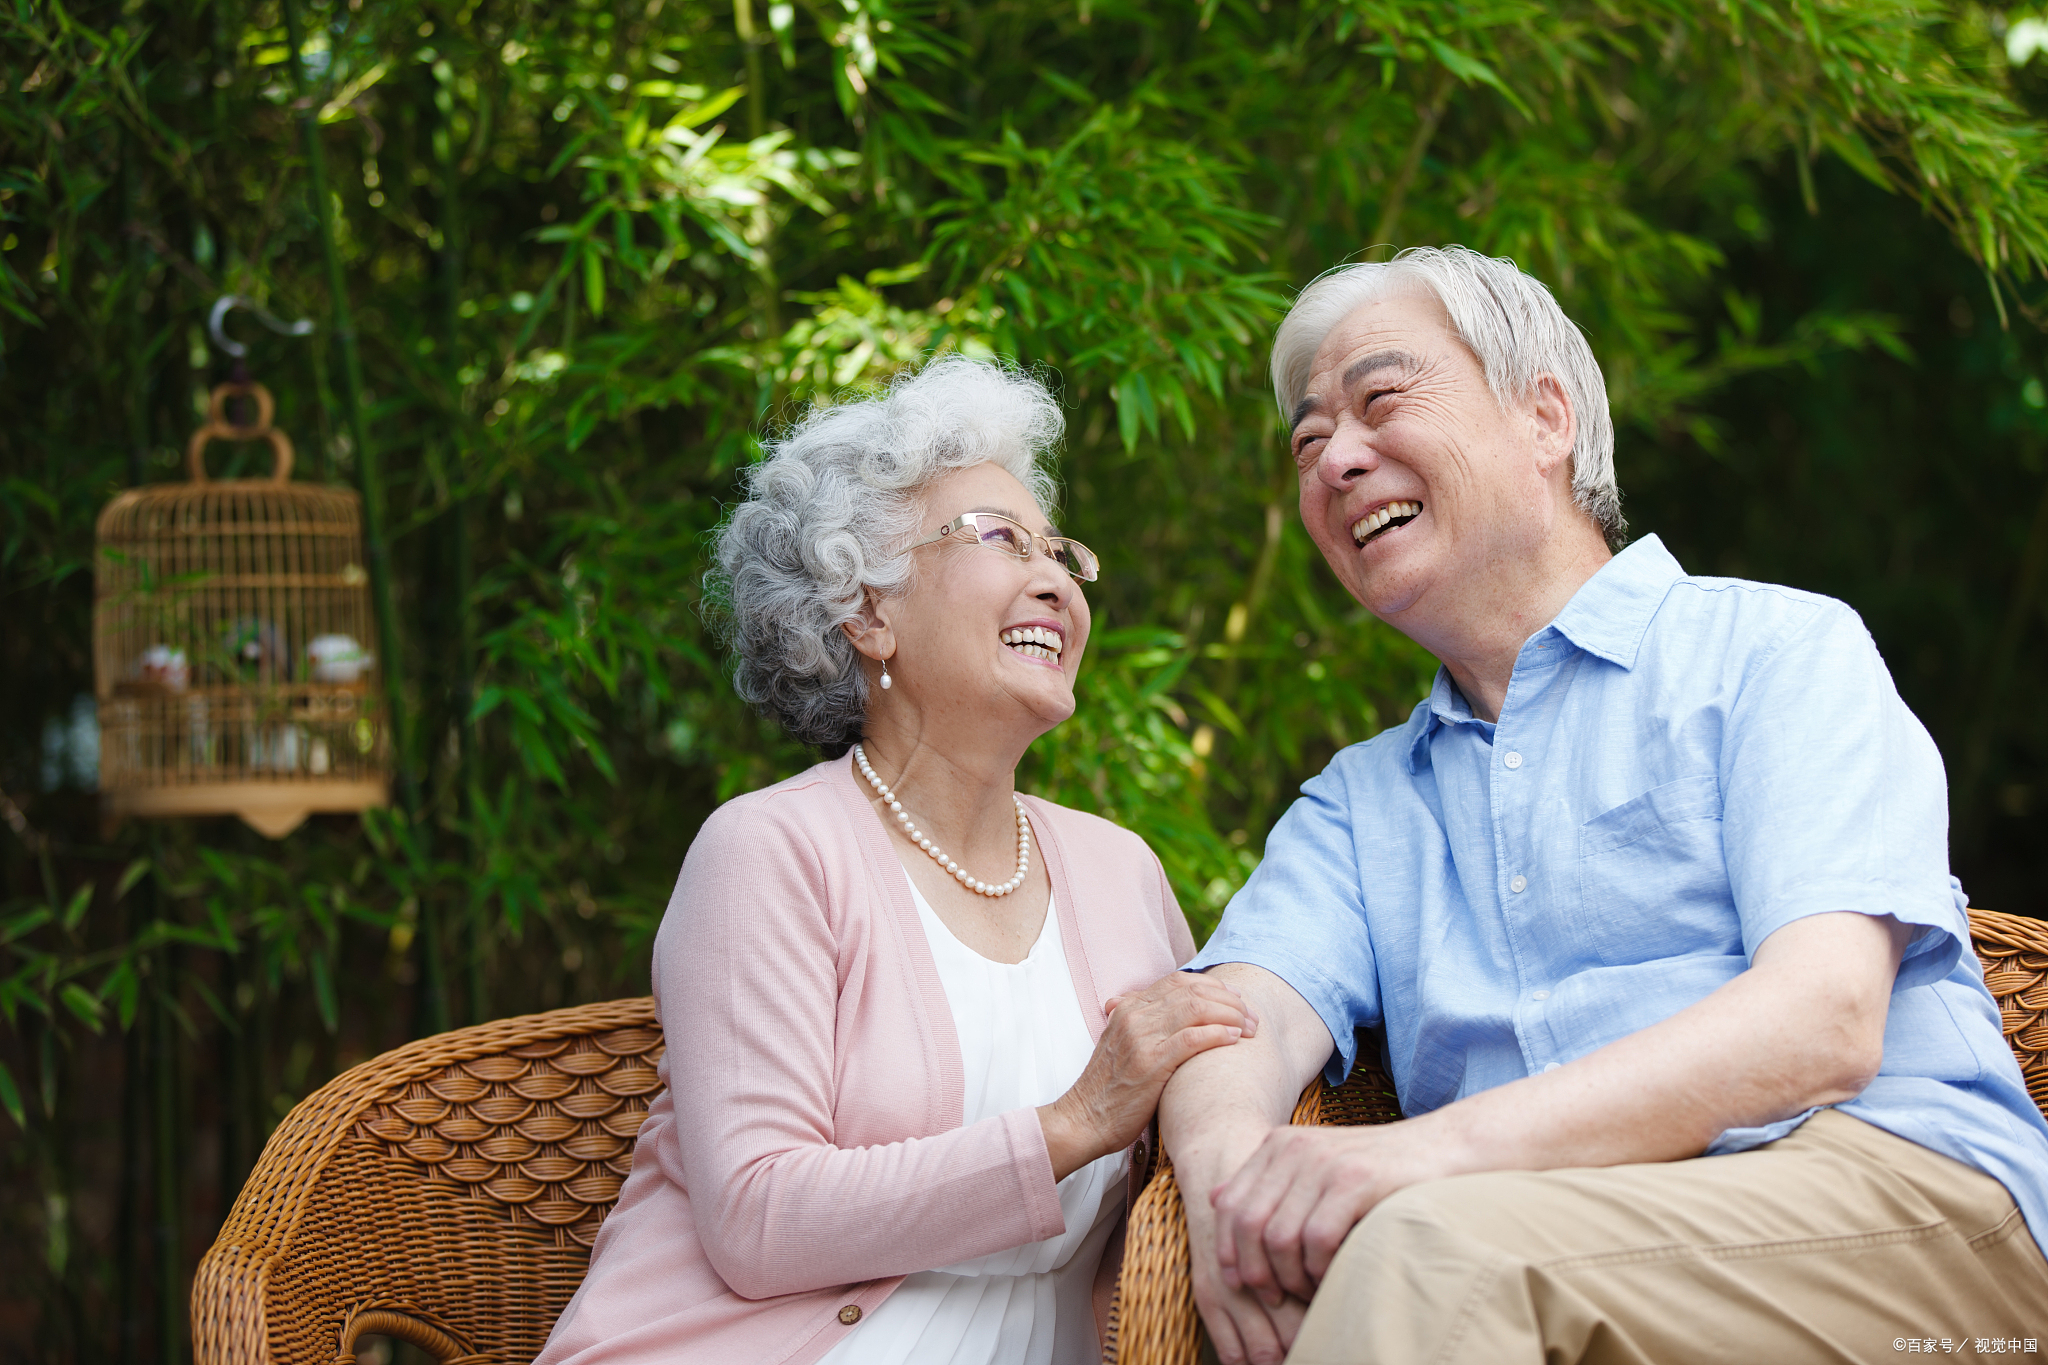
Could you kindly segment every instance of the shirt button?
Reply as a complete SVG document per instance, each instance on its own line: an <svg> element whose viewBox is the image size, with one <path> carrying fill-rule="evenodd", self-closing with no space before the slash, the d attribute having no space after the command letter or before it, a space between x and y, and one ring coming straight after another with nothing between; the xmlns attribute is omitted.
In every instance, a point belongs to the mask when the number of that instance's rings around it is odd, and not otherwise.
<svg viewBox="0 0 2048 1365"><path fill-rule="evenodd" d="M862 1316L862 1309L857 1305L849 1304L839 1310L837 1316L841 1323L850 1326L858 1323Z"/></svg>
<svg viewBox="0 0 2048 1365"><path fill-rule="evenodd" d="M1511 751L1505 755L1503 761L1505 766L1510 770L1517 769L1522 765L1523 760L1519 752Z"/></svg>
<svg viewBox="0 0 2048 1365"><path fill-rule="evenodd" d="M1547 1074L1560 1069L1561 1064L1554 1061L1547 1064L1542 1068L1542 1073Z"/></svg>
<svg viewBox="0 0 2048 1365"><path fill-rule="evenodd" d="M1528 884L1526 877L1518 874L1512 878L1509 884L1512 892L1518 894L1524 892Z"/></svg>
<svg viewBox="0 0 2048 1365"><path fill-rule="evenodd" d="M1532 992L1531 997L1532 1000L1540 1001L1548 999L1550 994L1547 990L1539 990Z"/></svg>

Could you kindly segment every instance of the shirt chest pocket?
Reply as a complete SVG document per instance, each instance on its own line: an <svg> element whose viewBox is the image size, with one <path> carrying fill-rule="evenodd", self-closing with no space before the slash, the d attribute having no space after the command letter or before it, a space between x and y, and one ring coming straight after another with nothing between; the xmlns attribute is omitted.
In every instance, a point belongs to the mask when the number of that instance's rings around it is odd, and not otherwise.
<svg viewBox="0 0 2048 1365"><path fill-rule="evenodd" d="M1580 912L1585 945L1605 965L1626 966L1672 957L1741 952L1740 923L1732 901L1722 843L1721 800L1716 777L1701 774L1663 784L1585 821L1579 832Z"/></svg>

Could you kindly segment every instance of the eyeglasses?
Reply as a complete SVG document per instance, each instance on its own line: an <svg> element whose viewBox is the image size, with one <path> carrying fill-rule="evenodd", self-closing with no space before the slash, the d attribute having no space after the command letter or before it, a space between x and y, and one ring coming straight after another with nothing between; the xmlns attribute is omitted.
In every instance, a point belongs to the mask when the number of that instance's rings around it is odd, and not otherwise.
<svg viewBox="0 0 2048 1365"><path fill-rule="evenodd" d="M1079 542L1065 537L1040 535L1008 517L989 512L970 512L954 518L932 536L909 547L913 549L951 539L971 538L975 543L998 550L1022 562L1028 562L1035 547L1081 582L1094 582L1098 576L1099 562L1095 554Z"/></svg>

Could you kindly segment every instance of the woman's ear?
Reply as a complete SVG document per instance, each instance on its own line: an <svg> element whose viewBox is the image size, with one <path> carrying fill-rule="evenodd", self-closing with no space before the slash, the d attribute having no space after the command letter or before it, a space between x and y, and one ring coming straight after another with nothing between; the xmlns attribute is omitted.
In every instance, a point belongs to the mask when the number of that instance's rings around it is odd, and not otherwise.
<svg viewBox="0 0 2048 1365"><path fill-rule="evenodd" d="M885 661L894 656L897 647L893 629L889 622L888 605L870 590L865 593L859 614L853 619L842 623L842 628L856 650L866 657L878 662Z"/></svg>

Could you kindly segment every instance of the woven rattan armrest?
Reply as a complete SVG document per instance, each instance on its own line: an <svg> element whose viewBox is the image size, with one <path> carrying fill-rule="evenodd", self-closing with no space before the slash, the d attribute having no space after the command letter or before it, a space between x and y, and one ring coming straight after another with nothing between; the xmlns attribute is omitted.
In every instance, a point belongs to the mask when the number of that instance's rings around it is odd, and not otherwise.
<svg viewBox="0 0 2048 1365"><path fill-rule="evenodd" d="M1195 1365L1204 1334L1195 1308L1189 1268L1189 1243L1185 1211L1170 1159L1161 1151L1152 1176L1132 1210L1126 1235L1124 1259L1104 1345L1104 1365ZM1362 1048L1360 1061L1344 1084L1332 1089L1319 1078L1303 1091L1290 1121L1298 1125L1354 1125L1391 1122L1401 1117L1393 1084L1379 1064Z"/></svg>
<svg viewBox="0 0 2048 1365"><path fill-rule="evenodd" d="M1169 1158L1162 1152L1150 1182L1134 1206L1126 1236L1125 1257L1103 1355L1106 1365L1196 1365L1204 1335L1193 1301L1185 1211ZM2004 1033L2020 1063L2031 1097L2048 1115L2048 923L1992 912L1971 910L1971 929L1988 987L2000 1006ZM1378 1067L1361 1064L1341 1088L1328 1091L1319 1079L1304 1092L1291 1121L1297 1124L1354 1124L1392 1121L1400 1117L1392 1083Z"/></svg>

